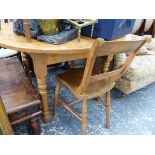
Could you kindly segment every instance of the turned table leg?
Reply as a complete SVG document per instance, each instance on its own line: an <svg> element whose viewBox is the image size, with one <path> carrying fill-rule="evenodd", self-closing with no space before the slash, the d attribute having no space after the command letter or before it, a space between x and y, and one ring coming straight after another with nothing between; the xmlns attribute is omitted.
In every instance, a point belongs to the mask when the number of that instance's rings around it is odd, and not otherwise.
<svg viewBox="0 0 155 155"><path fill-rule="evenodd" d="M48 95L46 83L47 71L46 56L37 54L32 54L34 55L31 55L33 60L34 68L34 70L36 77L38 85L38 87L39 91L42 104L43 112L43 118L45 123L48 123L49 119L48 101Z"/></svg>
<svg viewBox="0 0 155 155"><path fill-rule="evenodd" d="M30 72L29 61L29 55L27 53L23 52L21 53L23 65L25 69L26 73L29 78L30 80L31 78Z"/></svg>
<svg viewBox="0 0 155 155"><path fill-rule="evenodd" d="M47 93L48 95L47 91L46 82L46 77L37 77L37 79L38 87L42 103L43 113L43 118L45 123L48 123L49 119L48 103L48 97Z"/></svg>

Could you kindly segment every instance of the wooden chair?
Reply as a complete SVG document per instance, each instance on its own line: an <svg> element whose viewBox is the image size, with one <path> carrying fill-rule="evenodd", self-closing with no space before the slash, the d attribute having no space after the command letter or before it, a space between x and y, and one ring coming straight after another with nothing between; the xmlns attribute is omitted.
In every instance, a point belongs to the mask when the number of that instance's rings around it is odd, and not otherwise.
<svg viewBox="0 0 155 155"><path fill-rule="evenodd" d="M28 126L31 130L32 132L30 133L35 134L40 134L40 126L37 117L42 114L41 106L41 102L32 85L31 82L28 77L27 77L19 59L15 56L15 57L1 59L0 62L0 95L2 99L4 105L11 125L15 125L20 123L23 122L28 122ZM7 117L3 117L4 120ZM8 124L8 121L6 121L6 124Z"/></svg>
<svg viewBox="0 0 155 155"><path fill-rule="evenodd" d="M56 113L57 107L60 102L66 110L67 110L79 120L81 121L82 125L82 134L86 134L86 126L87 104L87 100L89 99L98 97L99 100L104 104L104 103L101 97L103 93L106 93L106 101L105 105L106 109L106 127L109 128L110 124L110 91L113 87L115 83L115 81L119 79L125 72L140 48L150 39L145 38L144 40L132 41L111 41L105 42L100 39L96 39L93 44L93 45L88 54L87 60L85 68L73 68L57 76L56 88L55 97L54 110L54 114ZM124 64L119 68L113 71L108 71L108 68L110 63L113 58L114 57L112 56L120 53L128 53L128 56ZM63 101L59 99L60 85L60 84L64 84L73 93L77 99L77 100L71 102L67 104ZM93 69L94 65L95 59L101 56L107 56L107 61L104 66L103 71L104 69L104 72L100 74L92 74ZM72 110L71 105L78 102L83 100L82 107L82 118Z"/></svg>
<svg viewBox="0 0 155 155"><path fill-rule="evenodd" d="M2 134L7 135L13 135L13 132L9 119L4 106L2 100L0 96L0 129L2 130Z"/></svg>

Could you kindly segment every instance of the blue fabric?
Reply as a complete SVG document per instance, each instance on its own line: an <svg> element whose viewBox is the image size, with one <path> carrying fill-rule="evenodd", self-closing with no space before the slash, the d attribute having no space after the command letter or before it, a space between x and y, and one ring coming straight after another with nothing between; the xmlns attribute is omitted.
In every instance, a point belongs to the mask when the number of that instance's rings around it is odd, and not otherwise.
<svg viewBox="0 0 155 155"><path fill-rule="evenodd" d="M61 20L61 23L59 29L60 31L61 32L54 35L44 35L42 34L39 26L38 21L37 19L30 19L30 29L31 37L34 38L39 39L37 40L52 44L62 44L74 39L77 38L77 31L75 27L69 23L64 20ZM17 20L13 20L13 30L16 34L20 35L24 35L24 33L23 20L21 19L15 19Z"/></svg>
<svg viewBox="0 0 155 155"><path fill-rule="evenodd" d="M72 40L76 38L77 36L77 31L76 29L72 29L68 31L63 31L57 34L53 35L47 35L49 36L44 35L40 35L36 38L39 40L47 43L56 44L62 44Z"/></svg>
<svg viewBox="0 0 155 155"><path fill-rule="evenodd" d="M41 34L41 31L38 24L38 20L36 19L30 19L30 29L31 37L33 38L37 38L37 36ZM19 35L24 35L24 33L23 20L21 19L17 19L13 20L13 31Z"/></svg>

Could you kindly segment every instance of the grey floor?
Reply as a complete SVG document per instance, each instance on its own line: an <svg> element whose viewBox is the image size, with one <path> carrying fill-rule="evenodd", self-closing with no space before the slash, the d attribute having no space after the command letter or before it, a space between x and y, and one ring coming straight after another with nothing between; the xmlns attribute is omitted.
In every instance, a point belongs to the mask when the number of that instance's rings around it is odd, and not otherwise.
<svg viewBox="0 0 155 155"><path fill-rule="evenodd" d="M87 134L90 135L150 135L155 134L155 83L154 83L144 88L125 97L121 99L117 97L121 94L118 90L114 89L111 92L111 125L110 129L105 129L105 108L100 104L94 100L89 100L88 103L87 126ZM57 113L54 118L51 117L48 124L44 124L40 116L39 120L41 125L42 135L81 135L81 129L80 122L75 118L69 114L66 110L59 106ZM48 72L48 87L49 105L49 109L52 109L54 97L55 89L55 75L62 71L58 69L50 69ZM66 87L62 86L60 96L64 101L68 101L73 99L74 97ZM14 127L15 134L20 135L28 135L26 124L22 124ZM73 105L73 109L80 114L81 112L81 103ZM36 88L36 81L34 78L34 84ZM104 94L103 97L104 100Z"/></svg>

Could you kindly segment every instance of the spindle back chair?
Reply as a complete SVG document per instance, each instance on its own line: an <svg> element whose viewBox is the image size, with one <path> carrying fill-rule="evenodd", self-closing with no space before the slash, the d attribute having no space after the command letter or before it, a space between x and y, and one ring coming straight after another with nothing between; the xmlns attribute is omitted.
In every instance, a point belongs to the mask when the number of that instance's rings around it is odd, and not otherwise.
<svg viewBox="0 0 155 155"><path fill-rule="evenodd" d="M146 42L150 41L151 40L147 38L143 38L145 39L134 41L104 41L101 39L96 39L93 44L92 47L89 52L88 55L86 63L85 68L73 68L57 76L56 91L54 109L54 114L56 113L57 107L60 102L64 107L66 109L77 118L82 122L82 134L86 134L86 122L87 104L87 100L93 98L98 97L101 102L103 102L102 98L100 97L104 93L106 93L106 127L109 128L110 124L110 90L113 88L115 81L119 79L125 72L128 68L138 51ZM70 89L72 93L76 96L78 100L73 101L68 104L66 104L61 100L59 98L60 86L61 82L63 84ZM119 68L113 71L108 71L108 69L109 65L112 60L114 55L118 54L120 53L127 53L127 58L124 64ZM94 64L97 57L101 57L102 56L107 56L107 61L103 67L104 72L99 74L94 75L93 70ZM78 115L71 109L71 105L81 100L83 101L82 108L82 118Z"/></svg>

